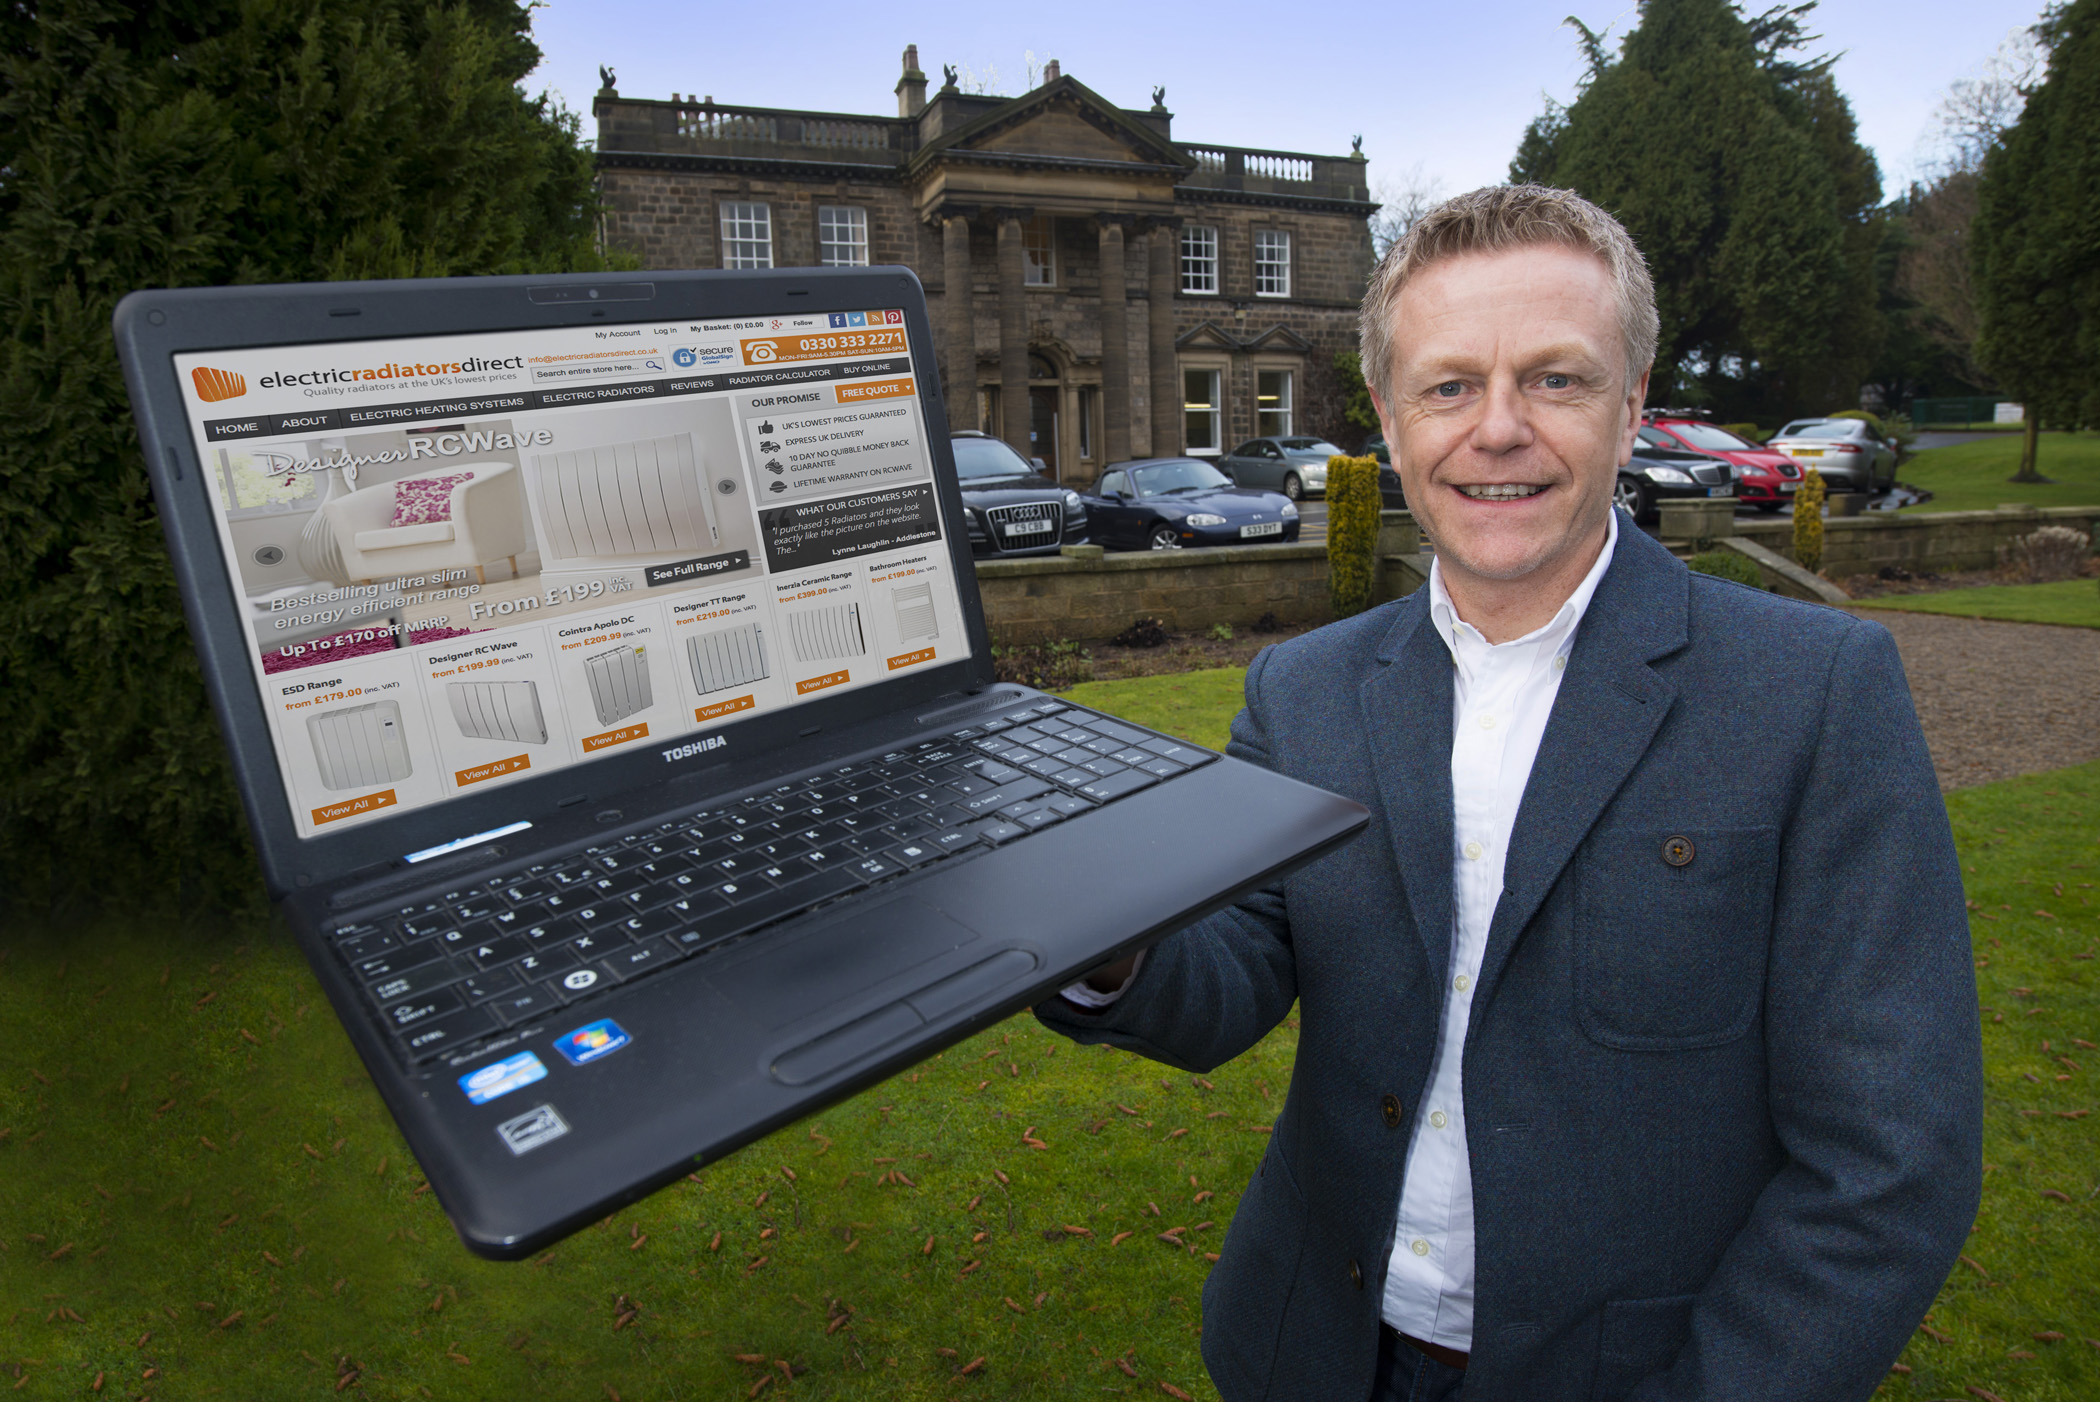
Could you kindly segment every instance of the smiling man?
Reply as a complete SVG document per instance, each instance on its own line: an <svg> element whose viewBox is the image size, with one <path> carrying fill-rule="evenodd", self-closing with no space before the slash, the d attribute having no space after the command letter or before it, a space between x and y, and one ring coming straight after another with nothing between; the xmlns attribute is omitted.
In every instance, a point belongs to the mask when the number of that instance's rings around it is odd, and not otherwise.
<svg viewBox="0 0 2100 1402"><path fill-rule="evenodd" d="M1302 1032L1290 1091L1204 1291L1203 1356L1226 1400L1865 1399L1901 1350L1954 1262L1980 1196L1980 1052L1963 896L1947 820L1894 649L1878 625L1690 572L1610 506L1615 473L1631 454L1658 332L1652 287L1639 252L1611 216L1570 192L1504 186L1456 198L1426 215L1383 259L1363 303L1363 365L1410 505L1437 552L1428 585L1411 596L1266 651L1251 665L1231 752L1365 803L1374 819L1355 844L1067 990L1037 1011L1055 1029L1201 1071L1231 1060L1299 1006Z"/></svg>

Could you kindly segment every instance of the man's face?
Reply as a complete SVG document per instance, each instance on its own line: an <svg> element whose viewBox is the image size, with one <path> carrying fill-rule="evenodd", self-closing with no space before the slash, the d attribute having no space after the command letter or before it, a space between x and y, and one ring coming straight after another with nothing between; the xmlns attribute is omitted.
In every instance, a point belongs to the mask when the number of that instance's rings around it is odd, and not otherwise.
<svg viewBox="0 0 2100 1402"><path fill-rule="evenodd" d="M1645 372L1630 385L1608 270L1600 258L1555 244L1467 255L1433 265L1409 280L1392 308L1394 363L1391 388L1373 399L1410 507L1433 542L1452 588L1503 593L1511 582L1570 593L1600 549L1618 467L1630 459L1648 380Z"/></svg>

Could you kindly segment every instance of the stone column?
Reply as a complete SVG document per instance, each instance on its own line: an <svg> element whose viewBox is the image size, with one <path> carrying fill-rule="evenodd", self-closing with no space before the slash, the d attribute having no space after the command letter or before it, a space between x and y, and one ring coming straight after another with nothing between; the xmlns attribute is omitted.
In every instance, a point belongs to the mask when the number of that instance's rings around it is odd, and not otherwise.
<svg viewBox="0 0 2100 1402"><path fill-rule="evenodd" d="M1149 374L1151 389L1152 455L1169 456L1182 453L1183 393L1179 378L1174 325L1174 300L1178 284L1178 229L1156 223L1150 234L1149 263Z"/></svg>
<svg viewBox="0 0 2100 1402"><path fill-rule="evenodd" d="M970 252L970 224L966 216L949 214L942 219L944 267L944 314L946 322L945 392L951 429L978 429L979 421L973 294Z"/></svg>
<svg viewBox="0 0 2100 1402"><path fill-rule="evenodd" d="M997 217L997 261L1000 339L1001 416L1003 421L1003 438L1025 458L1034 456L1030 438L1030 404L1028 391L1027 328L1024 280L1023 218L1017 211L1001 211Z"/></svg>
<svg viewBox="0 0 2100 1402"><path fill-rule="evenodd" d="M1125 460L1131 456L1131 393L1126 310L1127 284L1125 264L1125 219L1103 216L1099 231L1101 298L1103 437L1103 463Z"/></svg>

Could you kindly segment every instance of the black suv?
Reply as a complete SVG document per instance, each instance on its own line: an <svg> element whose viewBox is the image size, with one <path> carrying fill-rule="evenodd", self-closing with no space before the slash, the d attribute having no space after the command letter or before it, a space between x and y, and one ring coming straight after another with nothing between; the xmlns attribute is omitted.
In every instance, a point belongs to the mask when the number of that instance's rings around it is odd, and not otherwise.
<svg viewBox="0 0 2100 1402"><path fill-rule="evenodd" d="M1056 553L1062 545L1085 543L1088 530L1087 514L1079 494L1043 476L1007 443L980 432L965 430L951 435L973 555L991 557Z"/></svg>

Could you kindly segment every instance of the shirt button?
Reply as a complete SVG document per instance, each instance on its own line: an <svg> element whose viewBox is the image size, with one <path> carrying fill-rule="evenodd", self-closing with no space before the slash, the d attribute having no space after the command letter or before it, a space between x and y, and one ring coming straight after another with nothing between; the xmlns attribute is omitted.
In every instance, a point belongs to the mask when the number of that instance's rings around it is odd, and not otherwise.
<svg viewBox="0 0 2100 1402"><path fill-rule="evenodd" d="M1468 975L1461 973L1454 978L1454 986L1456 990L1462 993L1467 991L1471 985L1471 981Z"/></svg>
<svg viewBox="0 0 2100 1402"><path fill-rule="evenodd" d="M1491 729L1495 727L1496 723L1495 717L1491 714L1481 714L1478 719L1478 723L1482 729Z"/></svg>
<svg viewBox="0 0 2100 1402"><path fill-rule="evenodd" d="M1463 853L1466 859L1476 861L1481 859L1485 850L1482 844L1477 841L1470 841L1463 847Z"/></svg>
<svg viewBox="0 0 2100 1402"><path fill-rule="evenodd" d="M1448 1120L1444 1111L1433 1111L1430 1117L1431 1125L1438 1129L1446 1127Z"/></svg>
<svg viewBox="0 0 2100 1402"><path fill-rule="evenodd" d="M1565 669L1566 663L1566 656L1555 656L1553 663L1553 669L1557 672Z"/></svg>
<svg viewBox="0 0 2100 1402"><path fill-rule="evenodd" d="M1417 1239L1411 1243L1411 1251L1420 1258L1429 1254L1430 1247L1426 1240Z"/></svg>

